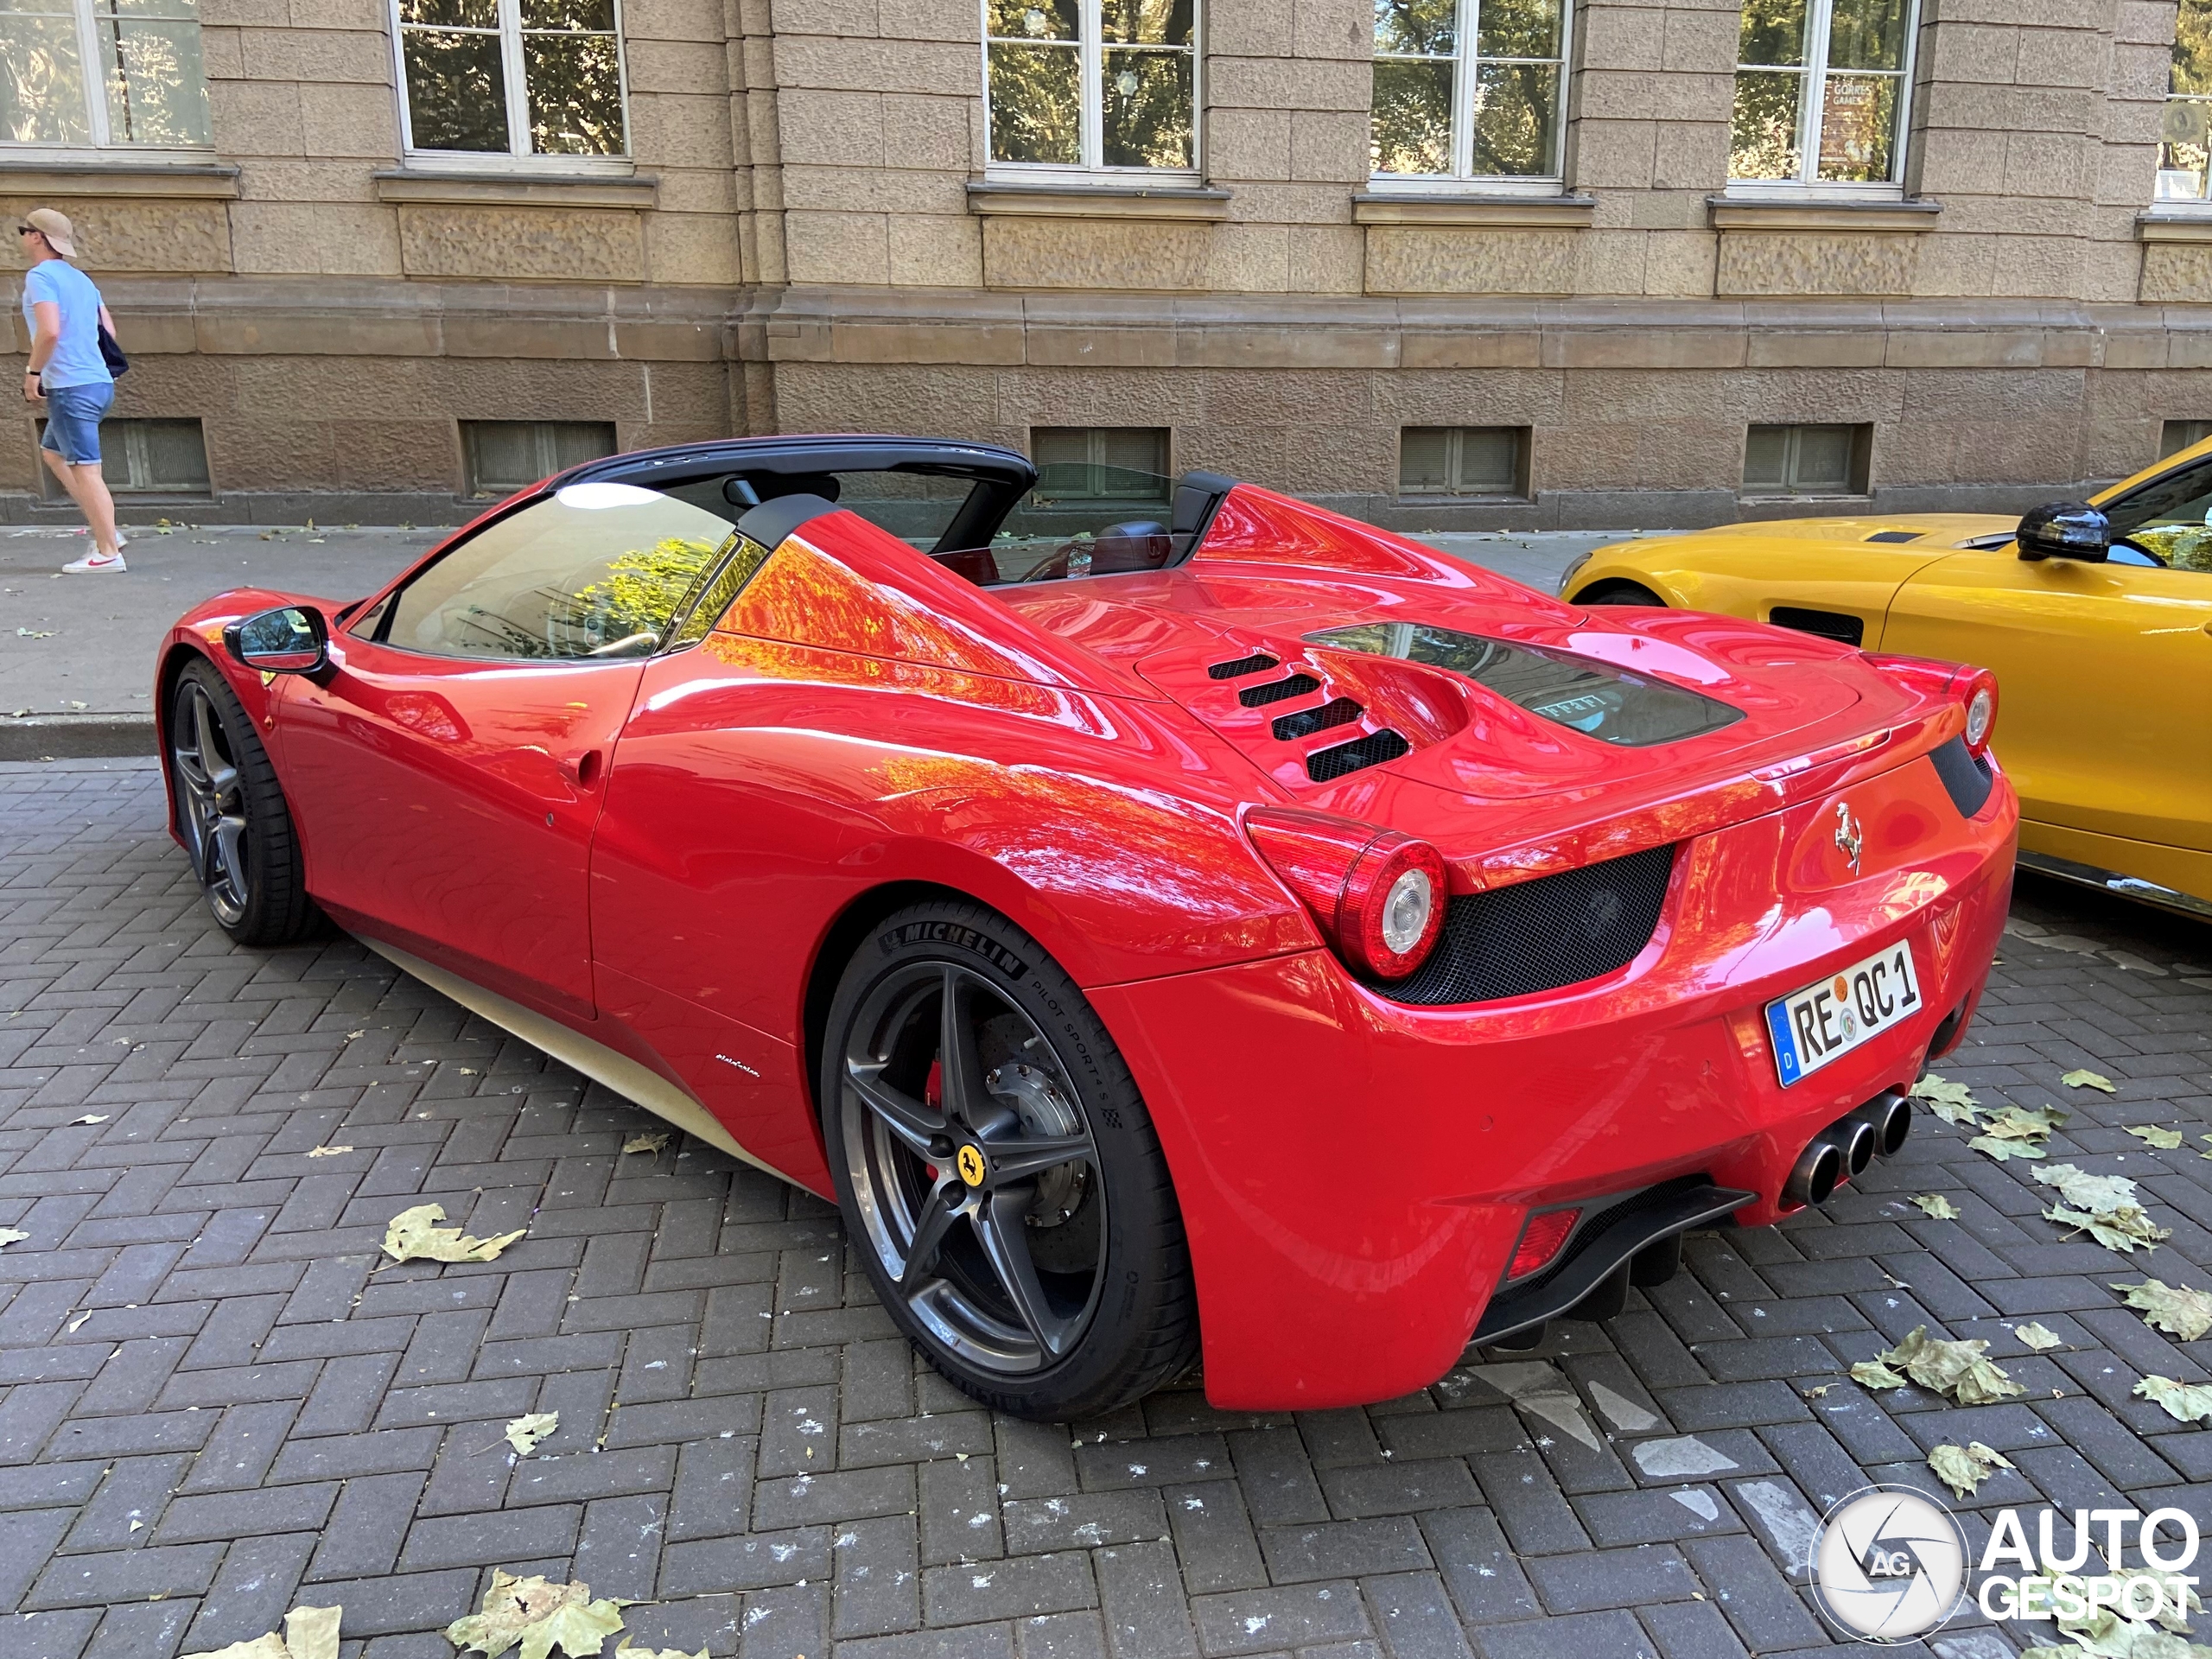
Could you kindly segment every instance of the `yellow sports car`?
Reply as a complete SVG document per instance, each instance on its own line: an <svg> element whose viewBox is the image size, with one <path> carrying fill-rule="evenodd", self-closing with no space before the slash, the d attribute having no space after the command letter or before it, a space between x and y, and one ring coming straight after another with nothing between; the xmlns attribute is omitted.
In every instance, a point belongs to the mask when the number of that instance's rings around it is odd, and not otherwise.
<svg viewBox="0 0 2212 1659"><path fill-rule="evenodd" d="M1993 671L2001 698L1996 750L2021 796L2020 862L2031 868L2212 919L2212 442L2207 440L2098 494L2092 503L2055 502L2015 523L1994 516L1938 514L1757 522L1600 547L1565 575L1560 592L1574 603L1662 605L1753 618L1882 652L1962 661Z"/></svg>

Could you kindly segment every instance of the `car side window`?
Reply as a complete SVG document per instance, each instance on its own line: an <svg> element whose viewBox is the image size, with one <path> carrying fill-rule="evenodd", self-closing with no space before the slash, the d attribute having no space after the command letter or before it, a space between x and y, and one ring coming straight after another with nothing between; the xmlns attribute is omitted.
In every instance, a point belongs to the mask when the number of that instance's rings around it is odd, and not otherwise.
<svg viewBox="0 0 2212 1659"><path fill-rule="evenodd" d="M2212 456L2157 478L2105 508L2117 554L2123 537L2174 568L2212 575Z"/></svg>
<svg viewBox="0 0 2212 1659"><path fill-rule="evenodd" d="M444 657L499 659L584 660L645 656L662 647L737 540L734 521L743 509L687 490L685 498L621 482L572 484L493 523L440 558L356 625L356 631L400 649Z"/></svg>

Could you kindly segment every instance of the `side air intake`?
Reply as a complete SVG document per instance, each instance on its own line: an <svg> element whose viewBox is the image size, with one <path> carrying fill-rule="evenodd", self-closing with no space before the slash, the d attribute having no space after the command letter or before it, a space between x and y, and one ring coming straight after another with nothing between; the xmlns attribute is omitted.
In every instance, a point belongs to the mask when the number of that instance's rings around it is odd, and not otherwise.
<svg viewBox="0 0 2212 1659"><path fill-rule="evenodd" d="M1316 709L1297 712L1276 718L1272 723L1272 734L1277 741L1288 741L1307 737L1318 732L1357 721L1363 711L1362 705L1347 697L1339 697Z"/></svg>
<svg viewBox="0 0 2212 1659"><path fill-rule="evenodd" d="M1671 876L1676 848L1664 846L1450 900L1442 937L1422 966L1403 982L1375 988L1392 1001L1427 1006L1471 1003L1535 994L1569 987L1617 970L1634 960L1653 938Z"/></svg>

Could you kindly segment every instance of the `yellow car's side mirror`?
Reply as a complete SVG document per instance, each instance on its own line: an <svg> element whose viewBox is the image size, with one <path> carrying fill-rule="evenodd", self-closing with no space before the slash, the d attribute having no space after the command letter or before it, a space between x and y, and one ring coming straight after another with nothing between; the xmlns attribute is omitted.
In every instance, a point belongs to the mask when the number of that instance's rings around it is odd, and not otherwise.
<svg viewBox="0 0 2212 1659"><path fill-rule="evenodd" d="M2038 562L2055 557L2100 563L2108 559L2112 538L2110 523L2106 514L2095 507L2076 501L2061 501L2043 505L2029 512L2020 521L2016 539L2018 556L2024 561Z"/></svg>

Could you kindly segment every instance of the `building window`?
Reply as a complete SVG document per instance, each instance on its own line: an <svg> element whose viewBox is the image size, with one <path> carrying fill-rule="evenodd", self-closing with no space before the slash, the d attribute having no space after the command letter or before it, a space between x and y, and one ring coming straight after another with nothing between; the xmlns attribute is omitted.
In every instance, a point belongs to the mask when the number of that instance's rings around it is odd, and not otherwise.
<svg viewBox="0 0 2212 1659"><path fill-rule="evenodd" d="M2212 134L2208 134L2208 123L2212 121L2212 0L2181 0L2169 76L2169 90L2163 112L2160 155L2154 194L2159 201L2204 201L2208 194L2208 153L2212 153Z"/></svg>
<svg viewBox="0 0 2212 1659"><path fill-rule="evenodd" d="M1372 172L1379 178L1557 179L1560 175L1560 108L1570 14L1568 0L1376 0L1370 153Z"/></svg>
<svg viewBox="0 0 2212 1659"><path fill-rule="evenodd" d="M1745 496L1772 497L1862 495L1867 493L1872 429L1868 425L1822 424L1754 425L1748 429L1743 487Z"/></svg>
<svg viewBox="0 0 2212 1659"><path fill-rule="evenodd" d="M102 474L111 493L118 496L207 496L211 493L210 476L200 421L194 419L108 418L101 423ZM68 498L48 468L40 467L47 499L59 501ZM38 423L41 439L45 423Z"/></svg>
<svg viewBox="0 0 2212 1659"><path fill-rule="evenodd" d="M1777 184L1805 187L1894 187L1901 178L1901 137L1908 98L1915 18L1913 0L1745 0L1741 19L1738 61L1735 77L1730 179L1732 185Z"/></svg>
<svg viewBox="0 0 2212 1659"><path fill-rule="evenodd" d="M480 497L503 497L525 488L556 473L617 452L616 432L613 423L512 421L461 421L467 493Z"/></svg>
<svg viewBox="0 0 2212 1659"><path fill-rule="evenodd" d="M620 157L627 154L623 57L618 0L395 0L408 149L412 152L513 156Z"/></svg>
<svg viewBox="0 0 2212 1659"><path fill-rule="evenodd" d="M0 6L0 140L16 144L65 147L195 148L211 143L197 0L14 0Z"/></svg>
<svg viewBox="0 0 2212 1659"><path fill-rule="evenodd" d="M1065 168L1195 170L1197 164L1195 0L985 0L986 86L992 162Z"/></svg>
<svg viewBox="0 0 2212 1659"><path fill-rule="evenodd" d="M1462 496L1526 498L1529 429L1515 427L1408 427L1402 430L1400 492L1403 496Z"/></svg>
<svg viewBox="0 0 2212 1659"><path fill-rule="evenodd" d="M2163 460L2212 437L2212 420L2168 420L2163 423L2158 459Z"/></svg>
<svg viewBox="0 0 2212 1659"><path fill-rule="evenodd" d="M1169 474L1170 431L1166 429L1135 428L1033 428L1030 451L1040 474L1032 495L1039 503L1115 502L1136 506L1159 506L1168 501L1172 482Z"/></svg>

